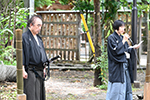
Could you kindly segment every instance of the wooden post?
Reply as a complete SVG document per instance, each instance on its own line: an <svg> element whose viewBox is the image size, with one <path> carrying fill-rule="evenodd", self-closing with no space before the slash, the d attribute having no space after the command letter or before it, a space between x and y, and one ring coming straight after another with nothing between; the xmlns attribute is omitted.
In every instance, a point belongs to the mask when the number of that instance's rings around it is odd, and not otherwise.
<svg viewBox="0 0 150 100"><path fill-rule="evenodd" d="M148 38L147 51L147 60L146 73L145 79L144 90L144 100L150 100L150 90L149 92L150 88L150 34L149 23L150 25L149 18L149 12L147 15L147 19L146 17L147 21L146 19L147 23L147 30L146 30L148 34Z"/></svg>
<svg viewBox="0 0 150 100"><path fill-rule="evenodd" d="M17 100L26 100L26 96L27 95L23 94L23 74L22 71L23 73L22 68L22 64L23 66L22 61L22 30L21 29L17 29L16 32L16 52L17 66Z"/></svg>
<svg viewBox="0 0 150 100"><path fill-rule="evenodd" d="M150 88L150 32L149 30L148 37L148 47L147 52L148 52L147 56L147 60L146 73L145 81L144 88L144 100L150 100L150 90L149 92Z"/></svg>

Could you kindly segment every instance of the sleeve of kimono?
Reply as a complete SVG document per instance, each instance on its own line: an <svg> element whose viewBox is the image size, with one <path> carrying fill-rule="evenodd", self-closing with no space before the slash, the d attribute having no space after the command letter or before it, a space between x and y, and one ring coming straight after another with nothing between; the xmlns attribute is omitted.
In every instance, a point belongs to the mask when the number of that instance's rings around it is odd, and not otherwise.
<svg viewBox="0 0 150 100"><path fill-rule="evenodd" d="M108 45L110 50L111 48L111 52L112 51L114 55L122 55L123 54L124 56L124 52L128 49L125 49L125 47L123 43L121 42L123 41L117 41L119 40L116 41L111 37L108 38Z"/></svg>
<svg viewBox="0 0 150 100"><path fill-rule="evenodd" d="M29 62L29 53L30 55L29 51L29 47L30 49L29 44L29 39L27 37L23 36L22 38L23 42L22 40L23 53L23 64L24 66L28 66Z"/></svg>
<svg viewBox="0 0 150 100"><path fill-rule="evenodd" d="M108 36L108 42L107 47L108 45L108 50L110 58L111 59L117 62L126 62L126 58L125 51L127 50L122 42L122 41L115 40L114 38L110 36L109 38Z"/></svg>

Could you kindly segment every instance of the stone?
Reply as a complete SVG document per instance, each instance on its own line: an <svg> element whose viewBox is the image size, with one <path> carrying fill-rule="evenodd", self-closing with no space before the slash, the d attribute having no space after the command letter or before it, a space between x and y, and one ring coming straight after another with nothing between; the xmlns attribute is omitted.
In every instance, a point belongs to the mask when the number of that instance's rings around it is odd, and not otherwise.
<svg viewBox="0 0 150 100"><path fill-rule="evenodd" d="M134 81L133 86L135 88L140 88L140 81Z"/></svg>

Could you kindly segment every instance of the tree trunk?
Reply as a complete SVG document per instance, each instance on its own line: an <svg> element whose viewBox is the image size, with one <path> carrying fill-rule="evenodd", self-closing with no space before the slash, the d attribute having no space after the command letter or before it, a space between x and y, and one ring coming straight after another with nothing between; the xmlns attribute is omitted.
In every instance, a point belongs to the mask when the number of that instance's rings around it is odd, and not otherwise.
<svg viewBox="0 0 150 100"><path fill-rule="evenodd" d="M16 82L16 74L17 76L16 66L8 65L4 65L3 62L0 62L0 69L1 67L0 74L0 82L8 81L12 82Z"/></svg>
<svg viewBox="0 0 150 100"><path fill-rule="evenodd" d="M94 42L95 50L95 57L94 61L96 64L97 60L95 59L101 55L100 47L101 39L100 23L100 0L94 0L94 4L95 14L95 38L94 36L95 40ZM96 68L94 74L94 81L93 85L95 86L103 84L102 83L101 78L99 78L99 76L101 72L100 68Z"/></svg>

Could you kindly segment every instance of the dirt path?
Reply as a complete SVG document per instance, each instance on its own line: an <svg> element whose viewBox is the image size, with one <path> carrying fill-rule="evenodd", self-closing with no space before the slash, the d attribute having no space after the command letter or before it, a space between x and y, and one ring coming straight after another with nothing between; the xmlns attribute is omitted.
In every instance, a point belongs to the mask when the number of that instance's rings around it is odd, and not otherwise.
<svg viewBox="0 0 150 100"><path fill-rule="evenodd" d="M64 71L54 70L56 71L51 71L51 78L49 80L45 82L47 94L47 100L105 100L106 96L106 90L102 90L95 87L93 87L94 72L92 71L80 71L70 70ZM137 94L141 95L143 92L143 86L144 78L143 73L139 72L138 75L138 79L142 84L141 83L141 88L135 89L134 87L133 92L133 96L135 100L137 99L136 93Z"/></svg>
<svg viewBox="0 0 150 100"><path fill-rule="evenodd" d="M94 98L96 98L97 95L104 94L104 95L106 94L104 90L101 90L92 86L93 82L93 76L94 78L93 71L73 71L67 70L69 71L51 71L51 76L50 80L47 81L45 85L46 85L47 97L48 100L72 100L83 99L87 99L89 97L93 97L93 99L92 100L94 100Z"/></svg>
<svg viewBox="0 0 150 100"><path fill-rule="evenodd" d="M95 87L93 87L94 71L90 70L86 71L69 70L65 71L54 70L49 74L51 74L51 78L47 81L45 83L46 94L47 100L105 100L107 90L102 90ZM17 86L16 82L0 82L0 100L16 100ZM144 73L141 71L137 71L137 80L141 83L140 86L142 87L138 88L133 88L133 96L134 100L138 100L136 94L141 95L143 94L145 78Z"/></svg>

